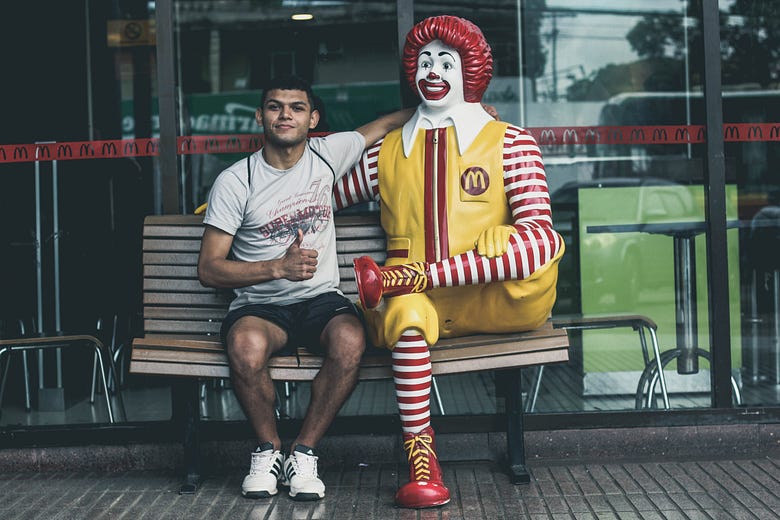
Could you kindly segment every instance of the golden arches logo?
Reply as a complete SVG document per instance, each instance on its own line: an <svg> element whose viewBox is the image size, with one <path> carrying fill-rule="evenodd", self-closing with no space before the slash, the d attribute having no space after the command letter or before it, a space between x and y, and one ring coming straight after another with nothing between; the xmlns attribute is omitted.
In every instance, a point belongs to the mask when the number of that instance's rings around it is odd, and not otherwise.
<svg viewBox="0 0 780 520"><path fill-rule="evenodd" d="M485 192L489 186L489 177L486 170L478 166L473 166L468 168L462 173L460 181L463 190L470 195L479 195Z"/></svg>

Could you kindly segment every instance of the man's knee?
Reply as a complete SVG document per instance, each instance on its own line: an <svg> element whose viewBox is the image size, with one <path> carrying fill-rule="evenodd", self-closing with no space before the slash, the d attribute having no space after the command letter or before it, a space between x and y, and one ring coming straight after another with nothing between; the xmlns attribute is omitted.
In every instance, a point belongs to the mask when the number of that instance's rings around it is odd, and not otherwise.
<svg viewBox="0 0 780 520"><path fill-rule="evenodd" d="M365 333L360 321L353 315L341 315L334 317L323 332L322 339L326 352L326 357L346 368L353 368L358 366L366 347Z"/></svg>
<svg viewBox="0 0 780 520"><path fill-rule="evenodd" d="M268 338L257 331L245 328L238 328L234 327L228 336L227 345L227 353L231 369L234 373L241 374L254 374L264 369L271 354L271 346Z"/></svg>

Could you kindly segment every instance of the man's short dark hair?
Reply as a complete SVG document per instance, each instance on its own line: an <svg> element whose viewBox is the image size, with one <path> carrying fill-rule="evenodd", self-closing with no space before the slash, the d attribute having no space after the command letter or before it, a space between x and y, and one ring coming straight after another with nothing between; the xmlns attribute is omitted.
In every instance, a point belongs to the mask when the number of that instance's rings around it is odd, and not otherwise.
<svg viewBox="0 0 780 520"><path fill-rule="evenodd" d="M282 76L271 79L266 85L262 94L260 107L264 106L268 93L274 90L298 90L306 92L308 102L312 110L314 110L314 95L310 83L301 77L293 75L289 75L287 76Z"/></svg>

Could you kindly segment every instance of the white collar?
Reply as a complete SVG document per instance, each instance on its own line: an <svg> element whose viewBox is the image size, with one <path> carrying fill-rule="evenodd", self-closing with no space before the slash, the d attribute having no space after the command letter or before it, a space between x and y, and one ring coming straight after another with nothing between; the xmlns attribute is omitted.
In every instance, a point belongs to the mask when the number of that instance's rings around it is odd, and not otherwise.
<svg viewBox="0 0 780 520"><path fill-rule="evenodd" d="M484 126L493 119L482 107L480 103L463 103L447 111L443 117L431 111L423 104L419 105L414 114L402 128L402 139L405 158L409 158L418 129L430 129L454 126L460 155L465 152Z"/></svg>

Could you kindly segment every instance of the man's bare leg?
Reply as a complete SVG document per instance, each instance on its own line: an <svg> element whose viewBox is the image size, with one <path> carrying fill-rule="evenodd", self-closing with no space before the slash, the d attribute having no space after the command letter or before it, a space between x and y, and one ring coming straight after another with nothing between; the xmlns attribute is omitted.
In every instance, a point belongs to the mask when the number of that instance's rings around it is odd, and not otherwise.
<svg viewBox="0 0 780 520"><path fill-rule="evenodd" d="M311 398L301 430L291 447L291 451L284 464L282 483L290 488L289 495L295 500L318 500L325 496L325 486L318 474L317 465L318 458L314 450L342 406L357 384L360 360L365 348L365 343L363 327L354 315L337 315L329 321L320 336L320 340L326 352L322 367L312 382Z"/></svg>
<svg viewBox="0 0 780 520"><path fill-rule="evenodd" d="M291 446L291 451L298 443L314 448L321 439L344 403L357 385L360 361L365 349L365 337L364 330L359 320L354 315L340 314L331 319L322 332L320 339L327 352L322 367L312 383L311 398L300 433Z"/></svg>
<svg viewBox="0 0 780 520"><path fill-rule="evenodd" d="M278 434L274 410L276 393L274 385L267 368L268 361L272 354L284 347L287 340L287 334L276 325L261 318L250 316L240 318L231 328L226 341L231 371L231 378L234 390L240 404L256 435L258 443L271 442L276 450L281 450L281 441Z"/></svg>

